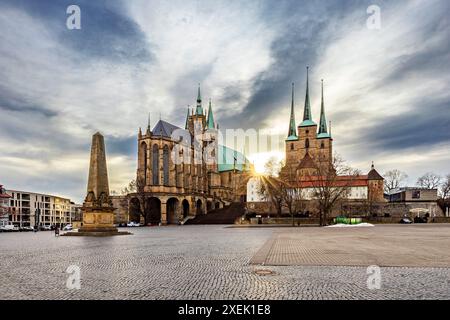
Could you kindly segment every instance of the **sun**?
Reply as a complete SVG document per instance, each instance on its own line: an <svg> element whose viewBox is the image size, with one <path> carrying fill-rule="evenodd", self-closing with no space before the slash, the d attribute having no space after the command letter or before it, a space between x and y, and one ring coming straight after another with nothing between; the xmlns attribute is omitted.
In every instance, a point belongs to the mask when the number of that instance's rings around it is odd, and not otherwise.
<svg viewBox="0 0 450 320"><path fill-rule="evenodd" d="M255 153L248 156L249 161L254 165L254 168L256 175L261 175L265 173L265 165L270 158L274 157L278 160L280 160L284 159L284 155L282 152L278 151L270 151L272 152Z"/></svg>

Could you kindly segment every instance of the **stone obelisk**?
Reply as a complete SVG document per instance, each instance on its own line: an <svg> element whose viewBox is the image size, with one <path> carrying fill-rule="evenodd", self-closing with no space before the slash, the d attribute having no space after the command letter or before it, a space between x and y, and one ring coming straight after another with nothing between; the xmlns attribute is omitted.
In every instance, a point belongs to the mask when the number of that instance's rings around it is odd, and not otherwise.
<svg viewBox="0 0 450 320"><path fill-rule="evenodd" d="M104 137L98 132L92 136L92 142L90 158L90 163L87 190L87 195L84 201L82 209L83 215L83 226L76 232L69 233L66 235L91 236L104 236L130 234L127 232L118 232L117 228L113 226L114 220L114 209L109 194L109 189L105 150Z"/></svg>

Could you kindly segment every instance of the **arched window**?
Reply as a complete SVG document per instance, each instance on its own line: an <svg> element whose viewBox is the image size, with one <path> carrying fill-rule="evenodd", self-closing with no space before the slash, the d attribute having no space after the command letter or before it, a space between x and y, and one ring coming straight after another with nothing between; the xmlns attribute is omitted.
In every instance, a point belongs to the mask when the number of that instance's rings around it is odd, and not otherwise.
<svg viewBox="0 0 450 320"><path fill-rule="evenodd" d="M294 145L295 144L291 143L290 148L292 150L294 150Z"/></svg>
<svg viewBox="0 0 450 320"><path fill-rule="evenodd" d="M324 149L325 146L323 140L321 143L321 149Z"/></svg>
<svg viewBox="0 0 450 320"><path fill-rule="evenodd" d="M142 142L141 146L142 160L141 167L144 172L144 185L148 184L147 183L147 159L148 161L147 153L147 144L144 142Z"/></svg>
<svg viewBox="0 0 450 320"><path fill-rule="evenodd" d="M152 157L153 158L152 167L153 185L158 185L159 183L159 148L156 144L153 146Z"/></svg>
<svg viewBox="0 0 450 320"><path fill-rule="evenodd" d="M163 184L167 186L168 184L169 186L169 149L167 145L165 145L163 149Z"/></svg>
<svg viewBox="0 0 450 320"><path fill-rule="evenodd" d="M305 141L305 148L309 148L310 146L308 137Z"/></svg>

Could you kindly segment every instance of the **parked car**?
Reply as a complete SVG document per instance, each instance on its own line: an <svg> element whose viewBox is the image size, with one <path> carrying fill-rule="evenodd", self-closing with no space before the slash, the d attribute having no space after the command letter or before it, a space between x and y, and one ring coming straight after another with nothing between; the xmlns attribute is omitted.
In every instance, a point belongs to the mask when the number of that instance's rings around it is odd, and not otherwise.
<svg viewBox="0 0 450 320"><path fill-rule="evenodd" d="M414 219L414 223L426 223L428 222L428 218L426 217L415 217Z"/></svg>
<svg viewBox="0 0 450 320"><path fill-rule="evenodd" d="M130 221L132 222L130 222L126 225L129 227L137 227L141 226L141 224L136 222Z"/></svg>
<svg viewBox="0 0 450 320"><path fill-rule="evenodd" d="M63 231L69 231L73 230L73 228L72 224L66 224L68 225L64 226Z"/></svg>
<svg viewBox="0 0 450 320"><path fill-rule="evenodd" d="M33 227L29 226L24 226L26 227L22 227L21 230L22 231L32 231L35 229Z"/></svg>
<svg viewBox="0 0 450 320"><path fill-rule="evenodd" d="M50 225L43 225L45 226L40 226L40 230L45 231L50 231L52 230L52 226Z"/></svg>
<svg viewBox="0 0 450 320"><path fill-rule="evenodd" d="M403 217L400 221L399 223L404 224L411 224L414 222L408 217Z"/></svg>
<svg viewBox="0 0 450 320"><path fill-rule="evenodd" d="M15 231L19 231L19 227L11 223L3 225L0 228L2 231L7 232Z"/></svg>

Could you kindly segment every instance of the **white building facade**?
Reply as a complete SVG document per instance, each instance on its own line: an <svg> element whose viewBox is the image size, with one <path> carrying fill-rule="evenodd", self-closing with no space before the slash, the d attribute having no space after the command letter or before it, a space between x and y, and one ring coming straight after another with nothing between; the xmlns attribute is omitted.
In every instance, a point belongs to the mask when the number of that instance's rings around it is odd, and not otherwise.
<svg viewBox="0 0 450 320"><path fill-rule="evenodd" d="M69 199L56 196L15 190L8 190L6 191L11 197L9 200L9 220L14 224L20 227L31 226L45 226L54 225L63 226L72 222L72 215L76 212L75 207L78 206L69 200Z"/></svg>

